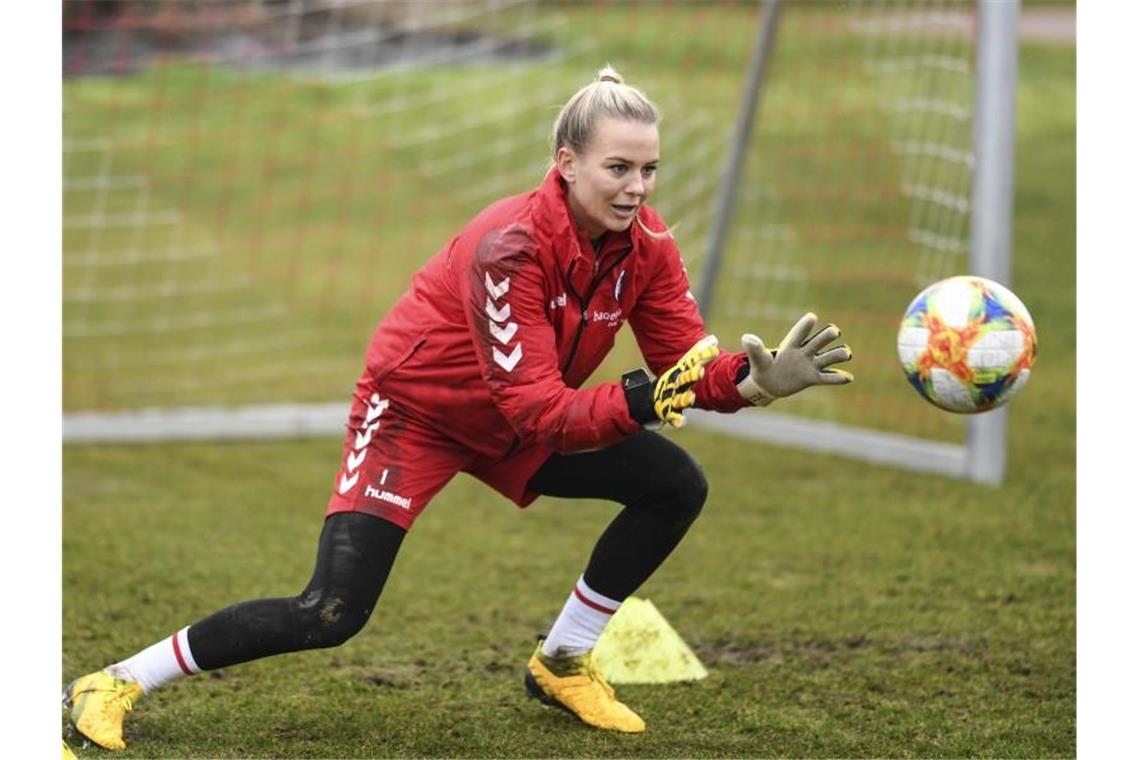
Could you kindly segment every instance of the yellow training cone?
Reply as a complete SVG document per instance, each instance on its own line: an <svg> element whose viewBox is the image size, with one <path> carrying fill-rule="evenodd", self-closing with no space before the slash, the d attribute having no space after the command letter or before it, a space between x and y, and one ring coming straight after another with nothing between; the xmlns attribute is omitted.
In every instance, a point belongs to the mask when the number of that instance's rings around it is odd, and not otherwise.
<svg viewBox="0 0 1140 760"><path fill-rule="evenodd" d="M680 636L668 623L651 601L630 596L609 622L594 648L593 655L596 665L607 680L616 684L647 684L698 680L707 677L707 670Z"/></svg>

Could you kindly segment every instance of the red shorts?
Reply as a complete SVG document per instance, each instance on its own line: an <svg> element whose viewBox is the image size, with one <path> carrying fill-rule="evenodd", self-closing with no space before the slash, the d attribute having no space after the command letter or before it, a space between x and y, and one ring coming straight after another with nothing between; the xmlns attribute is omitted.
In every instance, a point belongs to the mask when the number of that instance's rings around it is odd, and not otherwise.
<svg viewBox="0 0 1140 760"><path fill-rule="evenodd" d="M490 459L460 444L408 414L369 385L362 382L357 385L343 446L342 465L335 478L326 514L347 511L360 511L375 515L408 529L436 494L459 472L466 472L486 483L521 507L529 505L538 495L525 489L529 480L554 452L551 448L536 446L518 450L505 459Z"/></svg>

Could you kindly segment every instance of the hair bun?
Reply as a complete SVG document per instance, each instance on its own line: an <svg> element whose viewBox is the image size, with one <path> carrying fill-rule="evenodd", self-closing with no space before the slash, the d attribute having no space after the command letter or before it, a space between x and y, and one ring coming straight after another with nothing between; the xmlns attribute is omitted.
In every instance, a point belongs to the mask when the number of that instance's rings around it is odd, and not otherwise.
<svg viewBox="0 0 1140 760"><path fill-rule="evenodd" d="M603 69L598 72L597 79L598 82L610 82L623 85L624 81L620 74L611 66L607 64Z"/></svg>

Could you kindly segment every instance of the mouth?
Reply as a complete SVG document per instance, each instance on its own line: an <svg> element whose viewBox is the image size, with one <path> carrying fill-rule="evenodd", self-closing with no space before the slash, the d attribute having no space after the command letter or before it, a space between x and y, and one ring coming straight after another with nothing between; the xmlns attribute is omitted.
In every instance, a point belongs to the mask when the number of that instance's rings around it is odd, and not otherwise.
<svg viewBox="0 0 1140 760"><path fill-rule="evenodd" d="M622 218L631 218L636 214L638 206L635 204L611 204L612 211L618 216Z"/></svg>

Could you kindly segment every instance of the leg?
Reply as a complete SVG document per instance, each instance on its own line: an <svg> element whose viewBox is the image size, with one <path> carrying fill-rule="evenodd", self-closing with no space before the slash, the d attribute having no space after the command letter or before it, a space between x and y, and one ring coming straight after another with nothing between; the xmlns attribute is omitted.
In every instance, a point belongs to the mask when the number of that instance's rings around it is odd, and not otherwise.
<svg viewBox="0 0 1140 760"><path fill-rule="evenodd" d="M524 681L529 694L548 704L565 708L588 724L602 728L627 732L644 731L644 721L619 700L593 664L591 651L606 624L624 600L654 572L678 544L701 511L709 487L698 465L683 449L659 435L645 431L602 451L552 456L529 481L529 490L564 498L604 498L625 505L598 540L585 571L551 629L530 659Z"/></svg>
<svg viewBox="0 0 1140 760"><path fill-rule="evenodd" d="M552 456L531 479L529 489L547 495L566 498L599 498L618 502L625 506L599 538L585 571L584 580L591 589L611 599L622 600L646 581L679 543L700 512L707 496L708 484L699 466L687 452L663 436L646 430L606 449L578 454Z"/></svg>
<svg viewBox="0 0 1140 760"><path fill-rule="evenodd" d="M123 749L122 719L141 695L177 677L282 653L341 644L362 628L376 604L406 530L385 520L358 512L343 512L328 516L321 534L314 573L307 587L295 597L253 600L230 606L121 662L76 680L65 691L65 703L69 706L71 720L80 732L104 748Z"/></svg>
<svg viewBox="0 0 1140 760"><path fill-rule="evenodd" d="M282 653L341 645L360 630L368 620L390 571L405 533L404 529L388 521L359 512L340 512L329 516L322 531L314 573L306 588L295 597L252 600L228 607L190 626L187 636L193 659L202 670L210 670Z"/></svg>

